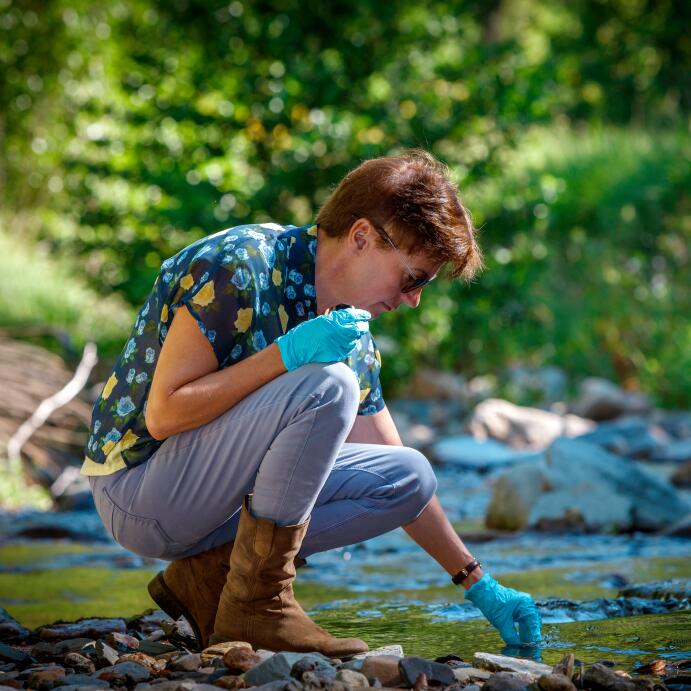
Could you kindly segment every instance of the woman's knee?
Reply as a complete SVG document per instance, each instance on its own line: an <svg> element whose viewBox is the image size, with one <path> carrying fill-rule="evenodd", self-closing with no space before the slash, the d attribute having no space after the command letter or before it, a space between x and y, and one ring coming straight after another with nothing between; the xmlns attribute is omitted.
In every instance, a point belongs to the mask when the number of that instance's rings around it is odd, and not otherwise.
<svg viewBox="0 0 691 691"><path fill-rule="evenodd" d="M360 396L359 382L354 372L345 363L338 362L334 363L311 363L300 368L305 370L312 391L321 395L323 401L336 405L353 417L357 414Z"/></svg>
<svg viewBox="0 0 691 691"><path fill-rule="evenodd" d="M409 447L398 447L395 454L395 465L397 476L394 485L394 493L396 500L404 506L408 521L412 520L419 515L436 493L437 487L437 479L432 467L428 460L421 452Z"/></svg>

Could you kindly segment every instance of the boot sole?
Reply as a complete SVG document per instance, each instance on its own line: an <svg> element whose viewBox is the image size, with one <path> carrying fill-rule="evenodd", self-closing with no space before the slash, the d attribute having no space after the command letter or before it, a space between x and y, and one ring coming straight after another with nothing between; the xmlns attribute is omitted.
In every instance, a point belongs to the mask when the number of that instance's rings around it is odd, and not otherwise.
<svg viewBox="0 0 691 691"><path fill-rule="evenodd" d="M183 615L193 630L197 643L198 650L201 651L204 644L199 627L184 605L174 594L170 589L165 582L162 570L150 581L147 587L149 593L154 602L167 614L176 621L181 616Z"/></svg>

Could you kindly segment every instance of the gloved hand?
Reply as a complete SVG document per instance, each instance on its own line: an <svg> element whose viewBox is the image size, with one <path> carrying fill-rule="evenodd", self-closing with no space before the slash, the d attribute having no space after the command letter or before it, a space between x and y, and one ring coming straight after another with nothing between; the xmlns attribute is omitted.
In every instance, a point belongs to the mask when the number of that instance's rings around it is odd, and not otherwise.
<svg viewBox="0 0 691 691"><path fill-rule="evenodd" d="M489 573L485 572L481 579L472 585L465 593L465 598L471 601L483 614L492 626L497 628L502 638L507 645L518 645L522 643L538 643L541 639L541 618L534 601L528 593L505 587L498 583ZM518 623L518 635L515 629Z"/></svg>
<svg viewBox="0 0 691 691"><path fill-rule="evenodd" d="M343 360L352 351L360 337L369 331L368 321L372 316L368 311L354 308L347 308L332 311L301 323L276 340L285 366L290 371L310 362L335 362Z"/></svg>

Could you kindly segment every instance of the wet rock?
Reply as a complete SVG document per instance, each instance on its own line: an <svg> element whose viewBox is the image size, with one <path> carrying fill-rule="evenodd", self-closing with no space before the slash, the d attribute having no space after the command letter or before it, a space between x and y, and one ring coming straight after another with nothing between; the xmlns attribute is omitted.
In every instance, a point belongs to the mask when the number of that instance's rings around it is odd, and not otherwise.
<svg viewBox="0 0 691 691"><path fill-rule="evenodd" d="M475 667L470 666L468 667L459 667L452 670L455 678L458 682L465 683L479 681L485 681L490 678L491 674L489 671Z"/></svg>
<svg viewBox="0 0 691 691"><path fill-rule="evenodd" d="M103 640L87 643L80 651L82 653L95 661L98 667L102 667L111 666L117 663L119 659L119 654L106 643Z"/></svg>
<svg viewBox="0 0 691 691"><path fill-rule="evenodd" d="M34 645L31 650L32 656L39 660L56 659L62 658L62 656L69 652L79 652L88 644L94 642L88 638L74 638L56 642L41 641Z"/></svg>
<svg viewBox="0 0 691 691"><path fill-rule="evenodd" d="M245 674L245 680L248 685L258 686L264 684L277 680L290 678L291 667L299 660L305 657L305 653L280 652L273 655L253 668Z"/></svg>
<svg viewBox="0 0 691 691"><path fill-rule="evenodd" d="M83 618L71 623L59 621L47 626L44 626L39 629L39 637L46 640L59 640L84 637L92 639L105 636L112 632L127 633L124 619L114 618L109 619L103 618Z"/></svg>
<svg viewBox="0 0 691 691"><path fill-rule="evenodd" d="M552 668L548 665L531 660L506 656L498 655L482 652L476 652L473 658L474 666L494 672L505 671L531 674L537 676L552 673Z"/></svg>
<svg viewBox="0 0 691 691"><path fill-rule="evenodd" d="M146 639L140 642L138 650L148 655L155 656L171 652L177 652L177 647L169 643L165 643L160 641L153 641Z"/></svg>
<svg viewBox="0 0 691 691"><path fill-rule="evenodd" d="M27 639L30 634L30 630L22 625L7 612L4 608L0 608L0 641L6 641L19 642Z"/></svg>
<svg viewBox="0 0 691 691"><path fill-rule="evenodd" d="M230 670L242 673L248 671L261 663L262 658L249 647L239 646L234 646L226 651L223 656L223 664Z"/></svg>
<svg viewBox="0 0 691 691"><path fill-rule="evenodd" d="M0 691L8 691L11 689L17 689L22 688L22 683L18 681L14 678L9 676L4 673L0 673Z"/></svg>
<svg viewBox="0 0 691 691"><path fill-rule="evenodd" d="M481 687L479 685L475 684L469 684L464 687L464 691L480 691Z"/></svg>
<svg viewBox="0 0 691 691"><path fill-rule="evenodd" d="M534 452L528 452L516 451L505 445L493 440L479 441L470 436L461 435L443 438L431 447L431 454L438 463L451 465L455 467L471 469L481 471L511 465L522 462L537 461L541 460L541 454Z"/></svg>
<svg viewBox="0 0 691 691"><path fill-rule="evenodd" d="M336 670L331 664L329 659L321 656L310 654L303 657L292 665L289 675L301 681L307 672L311 672L313 677L317 678L322 681L329 681L335 679L336 675Z"/></svg>
<svg viewBox="0 0 691 691"><path fill-rule="evenodd" d="M345 684L350 688L358 688L369 687L369 682L366 676L363 674L354 670L346 669L340 669L336 675L336 679L343 682Z"/></svg>
<svg viewBox="0 0 691 691"><path fill-rule="evenodd" d="M31 654L21 650L19 650L7 644L0 643L0 661L12 663L19 666L30 663L32 660Z"/></svg>
<svg viewBox="0 0 691 691"><path fill-rule="evenodd" d="M302 691L302 684L296 680L291 678L285 678L271 681L255 687L255 691Z"/></svg>
<svg viewBox="0 0 691 691"><path fill-rule="evenodd" d="M528 463L518 465L505 471L494 483L492 497L488 506L485 521L485 525L489 528L501 530L520 530L527 527L531 510L535 503L542 493L549 489L546 470L543 464Z"/></svg>
<svg viewBox="0 0 691 691"><path fill-rule="evenodd" d="M169 666L171 669L181 671L188 671L190 672L198 670L202 663L201 660L201 655L198 653L191 653L187 654L184 654L178 657L171 659Z"/></svg>
<svg viewBox="0 0 691 691"><path fill-rule="evenodd" d="M87 674L68 674L55 680L53 688L67 686L83 687L87 686L97 688L109 688L109 683L105 680L99 679Z"/></svg>
<svg viewBox="0 0 691 691"><path fill-rule="evenodd" d="M455 677L452 669L446 664L431 661L421 657L415 656L410 656L399 659L399 673L403 680L410 686L414 686L420 674L424 674L429 684L446 686L455 682Z"/></svg>
<svg viewBox="0 0 691 691"><path fill-rule="evenodd" d="M130 635L117 632L110 632L105 638L105 642L115 650L121 653L133 652L139 648L140 640Z"/></svg>
<svg viewBox="0 0 691 691"><path fill-rule="evenodd" d="M645 674L661 675L665 673L667 666L667 661L663 659L656 659L649 663L638 666L634 670L636 674Z"/></svg>
<svg viewBox="0 0 691 691"><path fill-rule="evenodd" d="M484 684L483 691L526 691L533 680L533 675L512 673L512 672L501 671L492 675Z"/></svg>
<svg viewBox="0 0 691 691"><path fill-rule="evenodd" d="M174 621L169 619L162 622L162 628L168 638L174 641L179 642L189 647L197 647L197 642L194 633L190 625L184 617L181 617Z"/></svg>
<svg viewBox="0 0 691 691"><path fill-rule="evenodd" d="M45 667L34 671L29 674L26 681L27 688L49 689L57 678L65 676L65 670L62 666L56 665Z"/></svg>
<svg viewBox="0 0 691 691"><path fill-rule="evenodd" d="M668 438L664 431L647 420L639 417L629 417L610 422L603 423L578 438L583 441L598 445L615 454L638 459L647 459L656 455Z"/></svg>
<svg viewBox="0 0 691 691"><path fill-rule="evenodd" d="M394 655L377 655L365 657L360 671L368 678L377 678L381 683L383 687L394 687L401 683L400 673L398 663L401 658Z"/></svg>
<svg viewBox="0 0 691 691"><path fill-rule="evenodd" d="M95 664L87 657L77 652L70 652L65 654L63 659L66 666L72 668L78 673L88 674L95 671Z"/></svg>
<svg viewBox="0 0 691 691"><path fill-rule="evenodd" d="M584 672L582 680L584 687L593 691L636 691L636 684L632 681L618 674L608 666L600 663L596 663L587 667Z"/></svg>
<svg viewBox="0 0 691 691"><path fill-rule="evenodd" d="M404 655L402 646L398 644L391 644L393 645L383 646L363 653L359 653L353 656L352 659L357 660L362 660L368 657L383 655L394 655L398 657L403 657Z"/></svg>
<svg viewBox="0 0 691 691"><path fill-rule="evenodd" d="M553 674L543 675L538 679L538 685L542 691L576 691L576 688L570 677L559 673L551 673Z"/></svg>
<svg viewBox="0 0 691 691"><path fill-rule="evenodd" d="M97 678L107 680L110 684L121 685L133 685L137 683L147 681L151 675L150 671L145 667L137 663L136 662L120 662L112 666L106 667L100 670L97 675Z"/></svg>
<svg viewBox="0 0 691 691"><path fill-rule="evenodd" d="M173 621L166 613L159 609L152 608L127 620L127 624L128 628L137 630L146 636L149 636L155 632L162 629L164 622L171 622ZM162 632L162 636L166 634Z"/></svg>
<svg viewBox="0 0 691 691"><path fill-rule="evenodd" d="M223 658L226 652L235 648L244 648L252 651L252 647L249 643L241 641L229 641L212 645L201 651L201 657L203 664L207 663L215 658Z"/></svg>
<svg viewBox="0 0 691 691"><path fill-rule="evenodd" d="M686 601L691 600L691 579L686 579L678 578L652 582L635 585L620 589L618 596L629 598L634 597L652 599Z"/></svg>
<svg viewBox="0 0 691 691"><path fill-rule="evenodd" d="M670 525L660 532L660 535L680 537L691 538L691 513L690 513Z"/></svg>
<svg viewBox="0 0 691 691"><path fill-rule="evenodd" d="M589 418L597 421L613 419L628 414L645 414L651 411L651 405L647 396L639 393L625 391L608 380L597 378L586 378L580 384L578 398L573 407L573 412L582 417Z"/></svg>
<svg viewBox="0 0 691 691"><path fill-rule="evenodd" d="M561 436L576 437L588 432L595 427L593 422L574 415L560 415L556 413L535 408L519 406L501 399L488 399L478 404L468 423L468 431L478 441L492 439L508 445L512 448L536 451L544 450L554 439Z"/></svg>

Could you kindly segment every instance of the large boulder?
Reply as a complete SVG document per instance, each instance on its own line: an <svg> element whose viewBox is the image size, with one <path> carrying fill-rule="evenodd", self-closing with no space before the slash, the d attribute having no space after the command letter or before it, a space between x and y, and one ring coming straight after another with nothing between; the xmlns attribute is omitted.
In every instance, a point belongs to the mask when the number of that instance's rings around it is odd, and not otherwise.
<svg viewBox="0 0 691 691"><path fill-rule="evenodd" d="M540 497L530 514L529 524L538 528L542 519L551 521L559 518L559 506L565 518L579 512L587 528L598 529L656 531L673 523L691 510L688 502L671 484L635 462L613 455L600 447L578 439L561 438L556 440L546 452L546 464L551 491Z"/></svg>
<svg viewBox="0 0 691 691"><path fill-rule="evenodd" d="M515 466L495 480L493 495L486 516L487 526L517 529L528 526L537 529L577 529L589 531L657 531L673 524L691 511L690 503L669 483L638 463L611 454L599 446L577 439L559 438L546 450L544 462Z"/></svg>
<svg viewBox="0 0 691 691"><path fill-rule="evenodd" d="M492 497L486 513L485 523L488 528L503 530L519 530L528 526L530 511L540 496L549 489L547 469L543 463L529 463L515 466L504 472L494 483Z"/></svg>
<svg viewBox="0 0 691 691"><path fill-rule="evenodd" d="M635 416L628 416L612 421L603 423L579 437L581 440L596 444L616 454L639 459L647 459L659 456L664 450L664 446L668 441L668 435L662 428L643 418Z"/></svg>
<svg viewBox="0 0 691 691"><path fill-rule="evenodd" d="M594 422L571 414L563 415L536 408L519 406L504 400L491 398L481 402L476 406L468 423L468 429L472 436L479 440L493 439L507 444L514 448L520 449L541 450L545 448L556 438L562 436L573 437L585 434L594 428Z"/></svg>

